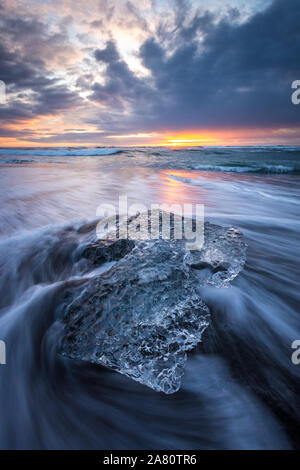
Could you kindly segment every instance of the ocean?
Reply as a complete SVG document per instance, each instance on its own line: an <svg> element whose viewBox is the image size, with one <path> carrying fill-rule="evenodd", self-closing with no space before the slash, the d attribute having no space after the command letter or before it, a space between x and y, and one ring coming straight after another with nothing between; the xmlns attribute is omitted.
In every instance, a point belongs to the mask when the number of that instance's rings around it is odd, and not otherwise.
<svg viewBox="0 0 300 470"><path fill-rule="evenodd" d="M6 365L0 365L0 447L6 449L279 449L300 448L300 366L292 362L292 342L300 340L299 293L299 233L300 147L260 146L256 147L212 147L64 148L0 149L0 339L6 343ZM97 207L101 204L118 204L119 196L127 196L129 203L156 204L204 204L205 220L218 225L238 228L243 234L248 247L245 267L227 288L203 287L201 295L211 312L211 320L201 342L189 355L180 390L170 395L155 391L105 367L64 357L57 352L62 330L59 294L68 283L94 275L73 255L86 241L85 226L96 219Z"/></svg>

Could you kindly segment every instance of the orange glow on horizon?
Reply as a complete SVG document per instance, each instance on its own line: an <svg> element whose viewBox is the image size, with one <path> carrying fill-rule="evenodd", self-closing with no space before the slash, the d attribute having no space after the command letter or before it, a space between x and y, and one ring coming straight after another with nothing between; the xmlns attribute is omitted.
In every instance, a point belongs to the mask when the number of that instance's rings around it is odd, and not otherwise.
<svg viewBox="0 0 300 470"><path fill-rule="evenodd" d="M242 129L244 130L236 129L231 130L228 129L224 130L208 130L203 132L195 131L191 131L183 133L174 134L168 133L165 134L165 139L160 142L161 146L177 147L208 146L245 145L254 145L262 143L269 143L265 140L267 135L271 135L269 130L269 134L265 129Z"/></svg>
<svg viewBox="0 0 300 470"><path fill-rule="evenodd" d="M70 127L73 127L73 123L65 121L60 117L45 116L26 121L22 121L22 123L10 124L4 126L10 131L16 131L24 129L26 127L28 131L28 137L23 139L13 136L4 138L0 138L0 147L73 147L80 146L93 147L97 146L118 147L141 147L145 146L154 147L160 146L165 147L219 146L244 146L267 145L299 145L300 129L223 129L198 131L194 130L175 133L171 131L164 131L158 132L122 135L115 135L101 136L101 132L95 126L82 128L82 130L74 129L73 133L78 135L82 134L82 139L77 139L73 142L69 140L63 141L62 136L70 131ZM98 133L100 138L89 141L89 133ZM55 143L55 135L59 137ZM118 142L112 142L114 138ZM37 140L40 136L41 141ZM49 142L46 141L49 136ZM33 140L29 139L33 136Z"/></svg>
<svg viewBox="0 0 300 470"><path fill-rule="evenodd" d="M160 143L160 145L167 146L181 147L188 146L214 145L222 144L222 140L216 133L212 131L208 131L204 133L195 131L190 131L190 132L174 134L169 133L165 134L164 139Z"/></svg>
<svg viewBox="0 0 300 470"><path fill-rule="evenodd" d="M175 138L171 139L167 139L169 140L166 142L162 142L161 145L166 146L182 147L191 146L212 145L220 143L219 140L205 139L196 139Z"/></svg>
<svg viewBox="0 0 300 470"><path fill-rule="evenodd" d="M244 146L267 145L297 145L295 138L299 141L300 129L258 129L253 128L249 129L227 129L207 130L203 132L199 131L191 131L174 134L170 132L164 132L164 139L159 142L158 145L172 147L212 146Z"/></svg>

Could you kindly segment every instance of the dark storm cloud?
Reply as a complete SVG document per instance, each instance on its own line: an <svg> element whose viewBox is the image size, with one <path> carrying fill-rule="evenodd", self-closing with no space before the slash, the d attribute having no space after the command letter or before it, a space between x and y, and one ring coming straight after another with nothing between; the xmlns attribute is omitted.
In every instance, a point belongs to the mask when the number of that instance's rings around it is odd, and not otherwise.
<svg viewBox="0 0 300 470"><path fill-rule="evenodd" d="M4 124L10 123L9 124L18 122L20 120L26 120L34 118L34 114L32 112L31 107L27 105L21 101L16 101L14 104L8 107L4 106L0 106L0 121Z"/></svg>
<svg viewBox="0 0 300 470"><path fill-rule="evenodd" d="M104 49L95 51L95 56L97 61L105 63L107 67L105 72L106 82L103 86L97 82L92 87L93 93L90 99L98 101L105 105L110 106L115 110L123 110L126 104L133 105L135 113L137 111L136 107L137 101L140 106L142 102L146 107L150 103L154 93L151 87L146 80L139 79L129 68L126 62L121 59L119 54L113 41L108 41Z"/></svg>
<svg viewBox="0 0 300 470"><path fill-rule="evenodd" d="M96 60L101 62L108 63L112 63L117 61L120 59L119 54L113 41L108 41L105 48L103 49L97 49L95 52L95 56Z"/></svg>
<svg viewBox="0 0 300 470"><path fill-rule="evenodd" d="M275 0L269 8L256 14L243 23L236 22L239 16L237 11L230 11L226 18L217 22L211 14L196 13L190 20L186 21L187 10L184 8L185 2L177 2L179 6L177 25L174 31L166 33L160 25L157 37L149 38L142 46L139 53L144 66L150 70L152 79L137 78L120 59L114 44L110 42L104 50L96 51L95 57L107 64L105 85L95 85L92 98L104 103L120 104L130 103L132 112L130 117L126 116L128 127L138 130L149 130L212 127L252 127L293 126L300 124L300 109L291 104L291 82L300 77L300 30L299 26L300 10L300 0ZM170 39L172 34L174 49L171 56L166 43ZM203 41L198 42L200 33Z"/></svg>
<svg viewBox="0 0 300 470"><path fill-rule="evenodd" d="M9 102L7 106L0 108L0 120L5 124L15 123L24 120L31 119L39 115L57 114L63 110L80 105L80 99L56 78L52 77L52 70L48 68L46 59L51 54L55 53L56 49L61 46L61 42L64 38L63 34L57 34L47 35L47 29L44 23L32 18L28 19L14 18L2 16L1 20L0 41L0 79L5 82L8 94L14 93L17 98Z"/></svg>
<svg viewBox="0 0 300 470"><path fill-rule="evenodd" d="M35 86L38 78L38 84L40 84L40 81L47 82L47 79L42 77L38 77L34 67L31 63L26 62L15 52L10 52L4 41L0 42L0 78L8 85L14 85L14 87L25 88Z"/></svg>
<svg viewBox="0 0 300 470"><path fill-rule="evenodd" d="M55 80L52 84L40 90L39 94L37 98L36 103L33 108L34 113L39 115L48 114L56 114L60 112L80 105L81 103L79 98L64 85L59 85Z"/></svg>
<svg viewBox="0 0 300 470"><path fill-rule="evenodd" d="M267 126L300 123L300 111L290 103L291 81L300 76L300 64L297 59L300 54L300 30L299 26L300 4L299 0L275 0L271 7L249 19L246 23L240 24L233 23L226 19L215 25L207 15L191 22L195 24L205 24L205 33L200 52L196 41L191 41L179 46L170 58L163 55L158 44L152 41L143 45L140 53L144 63L151 71L155 80L155 87L162 95L166 94L173 103L162 115L162 119L177 126L213 126L236 125L255 126L260 125ZM197 28L192 32L196 34Z"/></svg>

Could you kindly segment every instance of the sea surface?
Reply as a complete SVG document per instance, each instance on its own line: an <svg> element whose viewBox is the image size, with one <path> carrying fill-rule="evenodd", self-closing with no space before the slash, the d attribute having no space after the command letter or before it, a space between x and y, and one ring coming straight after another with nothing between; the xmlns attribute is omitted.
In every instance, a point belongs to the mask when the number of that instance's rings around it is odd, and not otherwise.
<svg viewBox="0 0 300 470"><path fill-rule="evenodd" d="M299 283L300 147L259 147L128 148L0 148L0 339L6 342L6 365L0 365L0 449L281 449L300 448L300 366L292 363L292 342L300 340ZM171 395L156 392L104 367L66 359L56 352L63 331L59 316L58 294L69 281L94 275L82 264L74 261L73 252L86 242L80 228L96 218L97 207L104 203L118 205L119 195L128 197L128 204L205 204L205 220L224 226L235 226L243 232L248 246L245 268L228 288L204 287L201 294L211 311L211 324L204 334L202 343L190 354L180 391Z"/></svg>

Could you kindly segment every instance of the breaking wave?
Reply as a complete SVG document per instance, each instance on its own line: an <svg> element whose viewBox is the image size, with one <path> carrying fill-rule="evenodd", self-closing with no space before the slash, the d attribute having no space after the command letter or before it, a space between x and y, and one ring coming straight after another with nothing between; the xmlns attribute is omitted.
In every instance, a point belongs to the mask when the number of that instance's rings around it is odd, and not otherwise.
<svg viewBox="0 0 300 470"><path fill-rule="evenodd" d="M0 151L0 155L19 155L50 156L101 156L117 154L124 152L124 149L114 148L94 148L74 149L70 149L62 148L49 150L51 149L5 149L1 148Z"/></svg>
<svg viewBox="0 0 300 470"><path fill-rule="evenodd" d="M273 165L251 166L235 165L237 166L217 165L198 165L194 167L195 170L204 171L232 172L235 173L247 173L270 174L287 174L285 173L294 174L300 174L300 168L295 166Z"/></svg>
<svg viewBox="0 0 300 470"><path fill-rule="evenodd" d="M35 161L31 159L0 159L0 164L17 164L32 163Z"/></svg>

